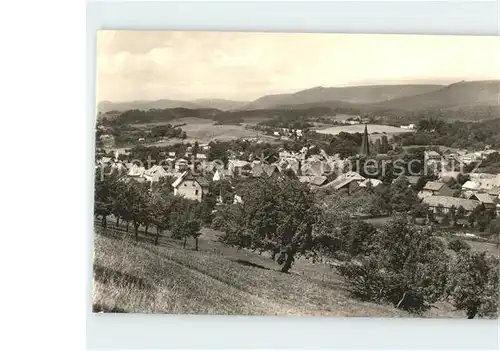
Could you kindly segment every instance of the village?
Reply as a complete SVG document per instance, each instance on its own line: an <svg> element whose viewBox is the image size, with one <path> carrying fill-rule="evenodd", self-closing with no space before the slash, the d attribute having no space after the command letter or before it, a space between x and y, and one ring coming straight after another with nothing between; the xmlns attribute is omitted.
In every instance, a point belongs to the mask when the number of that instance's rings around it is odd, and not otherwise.
<svg viewBox="0 0 500 351"><path fill-rule="evenodd" d="M229 158L226 165L220 160L207 161L207 154L210 149L210 143L201 143L193 150L194 146L188 146L185 154L179 155L172 151L165 153L165 159L149 166L134 162L120 161L120 154L115 150L114 157L104 156L99 159L96 166L107 166L111 170L118 170L124 175L124 179L133 179L139 182L157 183L163 178L176 179L171 184L175 195L182 196L192 200L201 201L208 188L209 182L252 177L274 177L287 172L292 172L300 182L308 185L313 189L331 189L335 191L347 190L351 192L358 188L385 186L383 181L374 177L364 176L354 169L351 157L341 159L339 155L329 155L322 149L312 154L307 151L315 149L315 145L304 146L297 152L279 149L277 161L271 163L261 159L261 155L252 155L247 159L241 159L237 153L228 150ZM418 193L418 197L434 212L438 214L448 213L451 207L463 207L467 213L472 212L479 204L500 214L500 174L465 172L463 167L480 162L495 154L499 154L498 150L488 149L482 151L470 152L466 150L444 150L441 154L433 150L424 152L424 162L428 169L434 170L437 176L435 180L428 180ZM366 127L359 155L369 156L368 131ZM410 186L415 187L423 175L406 175ZM458 188L451 189L449 185L450 181L456 182L459 177L468 177ZM236 193L234 201L242 201ZM384 155L371 155L377 159ZM462 170L448 170L457 169L457 164Z"/></svg>

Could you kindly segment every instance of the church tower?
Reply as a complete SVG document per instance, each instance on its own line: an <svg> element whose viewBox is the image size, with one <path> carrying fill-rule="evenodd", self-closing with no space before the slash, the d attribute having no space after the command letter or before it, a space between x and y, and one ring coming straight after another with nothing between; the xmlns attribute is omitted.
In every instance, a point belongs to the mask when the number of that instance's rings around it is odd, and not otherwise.
<svg viewBox="0 0 500 351"><path fill-rule="evenodd" d="M361 147L360 150L360 155L362 155L366 156L370 154L370 149L368 135L367 128L367 124L365 124L364 134L363 134Z"/></svg>

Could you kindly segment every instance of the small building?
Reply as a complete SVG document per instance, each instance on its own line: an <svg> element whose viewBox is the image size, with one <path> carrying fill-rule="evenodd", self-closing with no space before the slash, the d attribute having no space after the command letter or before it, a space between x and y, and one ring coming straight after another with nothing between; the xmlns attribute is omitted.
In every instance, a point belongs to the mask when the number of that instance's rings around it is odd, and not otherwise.
<svg viewBox="0 0 500 351"><path fill-rule="evenodd" d="M207 159L207 156L205 154L201 153L197 153L195 157L197 161L198 160L203 161Z"/></svg>
<svg viewBox="0 0 500 351"><path fill-rule="evenodd" d="M153 166L144 172L144 176L148 181L153 182L158 182L160 179L169 175L165 170L164 168L158 165L153 165Z"/></svg>
<svg viewBox="0 0 500 351"><path fill-rule="evenodd" d="M371 185L371 187L375 188L382 185L383 183L381 180L377 179L368 178L363 181L359 182L359 187L361 187L365 188Z"/></svg>
<svg viewBox="0 0 500 351"><path fill-rule="evenodd" d="M190 170L186 170L171 184L174 189L174 195L182 196L192 200L201 201L204 195L208 193L208 187L209 185L205 178L199 177L195 177Z"/></svg>
<svg viewBox="0 0 500 351"><path fill-rule="evenodd" d="M227 165L229 172L235 175L240 175L243 173L243 169L251 164L248 161L236 159L232 159L228 161L228 165Z"/></svg>
<svg viewBox="0 0 500 351"><path fill-rule="evenodd" d="M250 174L254 177L259 177L264 176L269 177L278 176L281 174L277 165L271 164L273 165L258 163L254 163L250 172Z"/></svg>
<svg viewBox="0 0 500 351"><path fill-rule="evenodd" d="M480 188L480 184L477 183L473 181L469 180L464 183L461 188L463 192L464 191L478 191Z"/></svg>
<svg viewBox="0 0 500 351"><path fill-rule="evenodd" d="M491 189L487 190L487 193L494 199L499 199L500 201L500 187L494 187Z"/></svg>
<svg viewBox="0 0 500 351"><path fill-rule="evenodd" d="M429 151L424 151L424 163L428 165L438 163L441 161L441 155L435 151L433 150Z"/></svg>
<svg viewBox="0 0 500 351"><path fill-rule="evenodd" d="M326 184L327 182L327 177L325 176L299 176L298 178L301 183L305 183L309 185L312 188L318 188Z"/></svg>
<svg viewBox="0 0 500 351"><path fill-rule="evenodd" d="M428 196L422 199L422 203L427 205L434 213L448 213L451 207L455 207L457 210L460 206L464 208L466 213L467 214L471 213L480 203L480 201L469 199L457 198L450 196Z"/></svg>
<svg viewBox="0 0 500 351"><path fill-rule="evenodd" d="M174 165L176 171L182 171L188 168L188 161L184 159L180 158L182 159L178 159L175 163L175 167Z"/></svg>
<svg viewBox="0 0 500 351"><path fill-rule="evenodd" d="M420 179L420 176L407 176L408 181L411 187L415 187Z"/></svg>
<svg viewBox="0 0 500 351"><path fill-rule="evenodd" d="M113 135L109 134L104 134L99 137L100 142L102 143L103 147L107 148L111 148L115 146L115 139Z"/></svg>
<svg viewBox="0 0 500 351"><path fill-rule="evenodd" d="M135 178L140 178L144 176L145 169L144 167L133 164L129 169L127 176Z"/></svg>
<svg viewBox="0 0 500 351"><path fill-rule="evenodd" d="M486 209L490 209L495 210L496 208L496 204L488 193L473 193L467 198L471 200L476 200L483 204Z"/></svg>
<svg viewBox="0 0 500 351"><path fill-rule="evenodd" d="M220 168L222 169L216 169L212 178L212 181L218 181L229 178L233 175L232 174L229 170L224 169Z"/></svg>
<svg viewBox="0 0 500 351"><path fill-rule="evenodd" d="M428 181L418 195L421 199L422 198L429 196L453 196L454 192L453 190L449 188L446 184L442 182L432 181Z"/></svg>
<svg viewBox="0 0 500 351"><path fill-rule="evenodd" d="M349 193L358 188L360 182L366 179L358 173L353 171L345 173L339 176L334 180L324 186L324 188L332 188L335 190L339 190L346 189Z"/></svg>

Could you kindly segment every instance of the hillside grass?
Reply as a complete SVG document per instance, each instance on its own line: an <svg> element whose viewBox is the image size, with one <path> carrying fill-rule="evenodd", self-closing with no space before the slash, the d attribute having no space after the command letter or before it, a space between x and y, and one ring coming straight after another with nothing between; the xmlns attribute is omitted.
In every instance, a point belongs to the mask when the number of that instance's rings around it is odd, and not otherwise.
<svg viewBox="0 0 500 351"><path fill-rule="evenodd" d="M142 237L138 243L129 238L96 234L95 241L93 295L93 312L129 312L152 313L236 315L360 316L393 317L408 317L412 315L388 305L382 305L356 300L346 291L342 278L327 265L297 259L290 274L280 273L278 265L267 256L225 246L215 241L217 232L205 229L200 242L200 251L193 251L191 245L182 250L181 243L163 236L159 247L150 244L151 238ZM461 312L451 311L449 304L440 304L422 316L464 317Z"/></svg>

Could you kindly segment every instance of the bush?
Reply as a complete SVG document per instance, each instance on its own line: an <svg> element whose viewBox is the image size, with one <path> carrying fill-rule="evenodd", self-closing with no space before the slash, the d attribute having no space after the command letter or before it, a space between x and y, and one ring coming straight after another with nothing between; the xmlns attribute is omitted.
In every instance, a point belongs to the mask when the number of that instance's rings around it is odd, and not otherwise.
<svg viewBox="0 0 500 351"><path fill-rule="evenodd" d="M448 248L458 253L459 252L463 250L469 250L471 249L470 245L466 242L464 240L455 238L456 239L452 239L448 244Z"/></svg>

